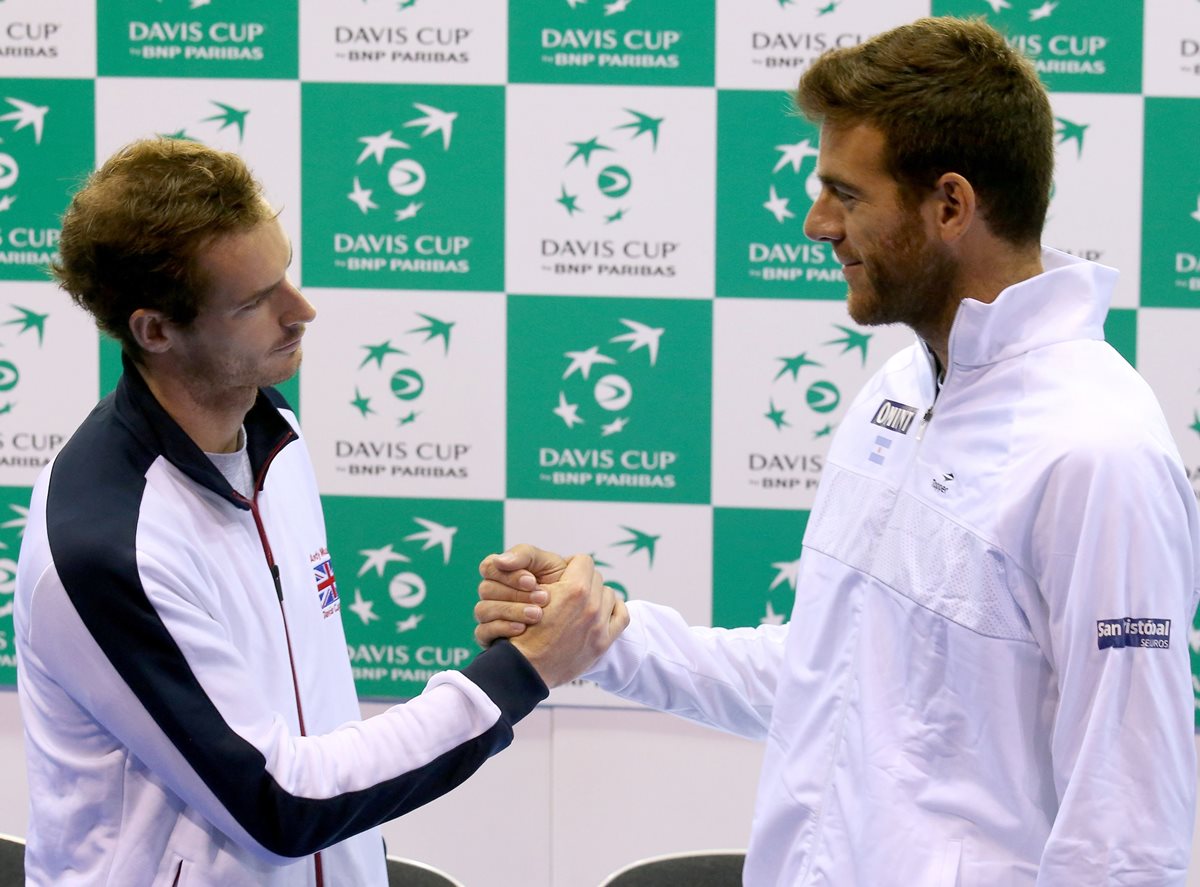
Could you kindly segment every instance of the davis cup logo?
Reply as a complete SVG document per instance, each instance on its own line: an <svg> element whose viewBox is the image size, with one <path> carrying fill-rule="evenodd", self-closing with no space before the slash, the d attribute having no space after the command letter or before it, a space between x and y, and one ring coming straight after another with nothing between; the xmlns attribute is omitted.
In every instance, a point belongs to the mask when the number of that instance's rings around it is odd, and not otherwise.
<svg viewBox="0 0 1200 887"><path fill-rule="evenodd" d="M42 348L48 314L36 312L12 303L9 307L9 319L0 322L0 328L17 327L13 335L20 336L26 333L35 334L38 352ZM12 412L19 402L19 394L17 390L22 378L22 373L17 363L10 358L16 356L10 348L7 357L0 358L0 416L6 415ZM0 456L0 464L15 464L4 459ZM0 341L0 345L14 345L12 341ZM0 338L9 339L0 333ZM28 350L27 346L19 350Z"/></svg>
<svg viewBox="0 0 1200 887"><path fill-rule="evenodd" d="M412 565L414 558L397 549L407 543L423 542L420 551L441 547L443 564L450 564L453 540L458 528L415 516L412 521L421 529L402 537L401 542L389 542L377 548L360 549L358 553L362 559L356 577L353 602L347 607L365 626L385 619L394 620L395 634L403 634L417 628L426 616L418 610L426 601L429 591L427 582ZM386 616L376 611L377 605Z"/></svg>
<svg viewBox="0 0 1200 887"><path fill-rule="evenodd" d="M241 145L244 139L247 120L252 111L211 99L209 103L216 112L198 118L190 125L186 124L172 131L157 133L162 137L172 139L202 142L234 150ZM236 134L236 147L232 142L231 136ZM229 143L223 147L220 142Z"/></svg>
<svg viewBox="0 0 1200 887"><path fill-rule="evenodd" d="M822 343L820 352L810 349L791 355L776 357L778 368L773 380L768 410L763 415L777 431L792 426L789 415L806 411L816 415L818 427L812 434L814 440L830 435L834 427L832 415L842 403L841 392L835 383L824 378L812 378L813 374L826 372L826 365L847 354L858 354L862 366L866 365L868 345L872 336L841 325L833 324L834 329L841 335ZM802 392L798 398L796 388Z"/></svg>
<svg viewBox="0 0 1200 887"><path fill-rule="evenodd" d="M395 156L412 150L412 144L394 136L395 128L375 134L360 135L357 140L362 146L355 162L356 169L361 168L353 177L353 188L346 196L365 216L377 212L392 214L395 222L403 222L417 217L426 204L418 199L427 185L426 168L417 157ZM441 137L432 141L444 153L450 151L457 112L443 110L423 103L413 103L412 108L419 113L401 124L402 128L421 127L418 138L425 139L433 134ZM372 188L364 187L363 181L373 184Z"/></svg>
<svg viewBox="0 0 1200 887"><path fill-rule="evenodd" d="M634 399L634 385L628 376L654 369L657 362L659 342L665 331L631 319L620 319L625 331L612 336L603 347L618 354L621 344L626 345L625 356L645 351L645 362L628 360L622 365L618 358L601 351L601 345L595 344L583 350L563 353L567 361L558 395L558 404L551 410L569 430L580 429L580 433L605 438L622 433L631 421L629 409Z"/></svg>
<svg viewBox="0 0 1200 887"><path fill-rule="evenodd" d="M615 566L618 570L623 566L627 568L633 566L629 562L640 552L646 552L646 569L653 569L656 546L663 535L649 533L629 526L621 525L620 530L627 534L627 538L621 539L612 543L605 549L593 554L593 559L597 568L609 569ZM624 582L606 573L605 578L605 585L611 588L624 600L628 601L630 597L628 582Z"/></svg>
<svg viewBox="0 0 1200 887"><path fill-rule="evenodd" d="M421 398L426 392L426 376L412 353L429 344L438 345L443 358L450 354L451 334L456 322L418 312L415 316L417 323L402 336L387 338L375 343L367 343L360 346L361 357L355 383L354 398L348 402L364 419L373 416L385 419L394 427L404 427L416 423L421 415ZM405 348L398 347L394 342L404 344Z"/></svg>
<svg viewBox="0 0 1200 887"><path fill-rule="evenodd" d="M635 187L642 175L653 175L651 161L657 149L660 130L665 119L634 109L625 109L626 119L606 130L570 142L555 202L561 205L567 218L585 217L602 218L604 226L620 222L635 204Z"/></svg>

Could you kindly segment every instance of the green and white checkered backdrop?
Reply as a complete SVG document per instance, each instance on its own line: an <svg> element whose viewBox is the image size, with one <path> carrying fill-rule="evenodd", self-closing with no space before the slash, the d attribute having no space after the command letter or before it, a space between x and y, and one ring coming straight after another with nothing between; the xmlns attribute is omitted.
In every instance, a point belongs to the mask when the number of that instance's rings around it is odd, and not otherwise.
<svg viewBox="0 0 1200 887"><path fill-rule="evenodd" d="M1200 474L1200 0L771 0L97 0L0 0L0 565L0 683L15 682L11 616L15 562L31 482L118 373L117 351L45 276L67 196L90 168L128 140L158 133L239 151L265 183L296 249L292 272L318 310L299 379L283 387L299 408L324 499L350 654L364 696L414 695L432 671L469 661L477 561L516 540L593 555L625 595L673 604L694 622L731 626L786 621L792 603L794 564L829 440L856 388L911 335L901 328L859 329L845 316L843 280L828 245L808 243L801 226L813 194L818 133L789 109L788 90L815 55L926 14L985 15L1034 59L1053 95L1058 161L1046 243L1121 269L1108 337L1156 389L1197 489ZM615 704L582 684L555 691L558 704Z"/></svg>

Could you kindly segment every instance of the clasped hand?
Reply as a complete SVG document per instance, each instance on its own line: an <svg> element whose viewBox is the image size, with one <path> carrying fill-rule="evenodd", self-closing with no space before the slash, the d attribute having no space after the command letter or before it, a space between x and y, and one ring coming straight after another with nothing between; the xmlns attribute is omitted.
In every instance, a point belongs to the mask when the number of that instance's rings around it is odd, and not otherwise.
<svg viewBox="0 0 1200 887"><path fill-rule="evenodd" d="M475 607L477 641L485 647L500 638L510 638L550 688L567 682L587 670L608 648L628 624L629 616L623 600L603 582L590 556L580 553L568 559L523 543L500 554L489 555L480 564L479 602Z"/></svg>

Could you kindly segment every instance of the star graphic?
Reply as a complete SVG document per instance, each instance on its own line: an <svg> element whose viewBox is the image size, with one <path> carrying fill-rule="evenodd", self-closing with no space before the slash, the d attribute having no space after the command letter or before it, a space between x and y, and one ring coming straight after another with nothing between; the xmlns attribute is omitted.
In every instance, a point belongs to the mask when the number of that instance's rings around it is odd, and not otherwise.
<svg viewBox="0 0 1200 887"><path fill-rule="evenodd" d="M1191 430L1195 431L1200 436L1200 411L1194 411L1194 420L1193 425L1189 426Z"/></svg>
<svg viewBox="0 0 1200 887"><path fill-rule="evenodd" d="M818 149L812 146L810 139L806 138L795 144L775 145L775 150L781 152L781 156L773 168L773 174L779 172L784 166L791 165L793 172L798 174L803 160L807 157L817 157L819 153Z"/></svg>
<svg viewBox="0 0 1200 887"><path fill-rule="evenodd" d="M616 360L599 352L598 346L593 346L584 351L565 352L564 356L572 360L561 378L565 380L576 371L580 372L584 380L588 379L590 371L595 364L616 364Z"/></svg>
<svg viewBox="0 0 1200 887"><path fill-rule="evenodd" d="M424 518L414 517L413 520L425 529L404 537L404 541L424 541L421 551L427 550L439 544L443 550L444 564L448 564L451 556L452 540L458 528L446 526Z"/></svg>
<svg viewBox="0 0 1200 887"><path fill-rule="evenodd" d="M1006 0L983 0L992 8L993 14L999 14L1004 9L1011 8L1011 3Z"/></svg>
<svg viewBox="0 0 1200 887"><path fill-rule="evenodd" d="M818 439L822 437L829 436L832 432L833 428L833 424L826 424L824 427L814 432L814 439Z"/></svg>
<svg viewBox="0 0 1200 887"><path fill-rule="evenodd" d="M427 342L438 336L444 340L444 353L448 353L450 341L450 333L456 322L443 321L428 315L418 312L418 316L428 322L427 326L415 328L407 332L412 333L423 332L428 334L422 343Z"/></svg>
<svg viewBox="0 0 1200 887"><path fill-rule="evenodd" d="M785 420L785 412L777 409L771 398L769 412L765 415L775 426L779 431L784 427L790 427L790 423Z"/></svg>
<svg viewBox="0 0 1200 887"><path fill-rule="evenodd" d="M628 349L629 354L643 347L648 349L650 365L655 366L660 339L666 328L654 328L636 321L625 319L619 321L628 328L630 332L613 337L608 341L613 342L629 341L630 345Z"/></svg>
<svg viewBox="0 0 1200 887"><path fill-rule="evenodd" d="M415 217L423 206L423 203L414 202L410 202L407 207L395 211L395 221L403 221Z"/></svg>
<svg viewBox="0 0 1200 887"><path fill-rule="evenodd" d="M361 164L368 157L374 157L377 163L381 165L387 150L394 147L406 149L410 147L407 143L393 138L393 130L389 130L379 135L361 137L357 140L365 145L355 164Z"/></svg>
<svg viewBox="0 0 1200 887"><path fill-rule="evenodd" d="M453 123L458 116L458 112L447 112L431 106L414 102L412 106L425 115L404 123L404 127L425 126L421 134L422 139L436 132L441 132L443 139L443 150L449 150L452 136Z"/></svg>
<svg viewBox="0 0 1200 887"><path fill-rule="evenodd" d="M2 198L0 198L0 212L7 211L16 200L16 195L6 195Z"/></svg>
<svg viewBox="0 0 1200 887"><path fill-rule="evenodd" d="M1062 144L1070 140L1075 140L1077 143L1077 156L1081 156L1085 131L1091 124L1078 124L1064 118L1056 117L1055 120L1062 125L1057 129L1055 134L1059 136L1058 144Z"/></svg>
<svg viewBox="0 0 1200 887"><path fill-rule="evenodd" d="M789 199L780 197L777 193L774 185L770 185L769 200L763 204L764 208L771 212L779 223L783 223L786 219L795 217L795 213L788 208Z"/></svg>
<svg viewBox="0 0 1200 887"><path fill-rule="evenodd" d="M817 16L820 17L834 12L838 5L840 5L840 0L832 0L827 5L817 8Z"/></svg>
<svg viewBox="0 0 1200 887"><path fill-rule="evenodd" d="M581 142L569 142L568 144L576 148L575 150L565 165L568 166L577 158L582 157L585 167L589 163L591 154L597 151L613 151L611 147L600 144L598 135L588 140Z"/></svg>
<svg viewBox="0 0 1200 887"><path fill-rule="evenodd" d="M354 177L354 190L346 195L348 199L355 203L365 215L370 209L379 208L372 198L372 189L363 189L361 185L358 177Z"/></svg>
<svg viewBox="0 0 1200 887"><path fill-rule="evenodd" d="M34 130L35 143L40 144L46 114L50 110L48 106L37 106L17 98L6 97L6 101L16 110L0 116L0 121L7 120L14 120L15 124L13 128L14 133L28 126L33 126Z"/></svg>
<svg viewBox="0 0 1200 887"><path fill-rule="evenodd" d="M34 328L37 332L39 344L42 345L45 323L49 314L40 314L13 304L12 307L19 312L21 316L5 322L4 325L12 325L21 324L19 334Z"/></svg>
<svg viewBox="0 0 1200 887"><path fill-rule="evenodd" d="M359 554L364 556L364 561L357 574L360 577L373 568L378 574L381 578L388 563L397 562L406 563L410 562L410 558L393 550L393 544L390 543L380 549L369 549L359 550Z"/></svg>
<svg viewBox="0 0 1200 887"><path fill-rule="evenodd" d="M629 421L628 417L618 417L611 422L602 426L602 437L606 437L621 432L625 428Z"/></svg>
<svg viewBox="0 0 1200 887"><path fill-rule="evenodd" d="M582 210L576 206L578 195L569 195L566 191L564 184L561 189L561 197L555 200L563 205L567 210L570 216Z"/></svg>
<svg viewBox="0 0 1200 887"><path fill-rule="evenodd" d="M413 423L420 414L418 411L414 411L405 416L400 418L397 423L398 428L409 424Z"/></svg>
<svg viewBox="0 0 1200 887"><path fill-rule="evenodd" d="M779 5L781 8L785 8L788 6L793 4L796 0L778 0Z"/></svg>
<svg viewBox="0 0 1200 887"><path fill-rule="evenodd" d="M1031 22L1050 17L1059 3L1052 0L1047 0L1042 5L1029 11L1029 19Z"/></svg>
<svg viewBox="0 0 1200 887"><path fill-rule="evenodd" d="M376 361L378 367L381 369L384 358L389 354L406 354L405 351L391 347L390 339L377 345L364 345L360 347L368 351L368 355L363 360L359 368L360 369L372 360Z"/></svg>
<svg viewBox="0 0 1200 887"><path fill-rule="evenodd" d="M567 0L568 5L572 9L576 8L578 5L585 4L588 0Z"/></svg>
<svg viewBox="0 0 1200 887"><path fill-rule="evenodd" d="M654 148L656 149L659 129L665 118L656 118L631 109L625 108L626 112L637 118L633 121L616 127L617 129L630 128L636 130L631 138L635 138L648 131L651 135Z"/></svg>
<svg viewBox="0 0 1200 887"><path fill-rule="evenodd" d="M771 602L767 600L765 615L760 621L760 625L780 625L784 624L786 618L786 614L775 612Z"/></svg>
<svg viewBox="0 0 1200 887"><path fill-rule="evenodd" d="M172 140L189 141L197 141L194 137L186 133L186 128L184 127L172 133L162 133L158 134L160 137Z"/></svg>
<svg viewBox="0 0 1200 887"><path fill-rule="evenodd" d="M203 119L204 122L211 121L221 121L221 125L218 129L218 132L232 125L237 127L240 142L244 136L244 129L249 110L241 110L220 102L212 101L210 103L222 109L222 113Z"/></svg>
<svg viewBox="0 0 1200 887"><path fill-rule="evenodd" d="M846 334L844 338L829 341L822 344L841 344L845 346L840 354L844 354L855 348L860 349L862 362L864 366L867 358L868 341L872 338L872 334L863 334L840 325L834 324L835 327Z"/></svg>
<svg viewBox="0 0 1200 887"><path fill-rule="evenodd" d="M365 625L380 618L373 610L374 602L363 599L360 589L356 588L354 591L355 598L353 603L349 605L349 609L357 615Z"/></svg>
<svg viewBox="0 0 1200 887"><path fill-rule="evenodd" d="M604 8L606 17L612 15L625 11L632 0L615 0L613 2L606 4Z"/></svg>
<svg viewBox="0 0 1200 887"><path fill-rule="evenodd" d="M800 558L793 561L772 563L771 567L777 570L777 574L769 586L768 590L772 590L786 581L794 592L796 588Z"/></svg>
<svg viewBox="0 0 1200 887"><path fill-rule="evenodd" d="M203 6L211 5L212 0L191 0L190 8L194 10Z"/></svg>
<svg viewBox="0 0 1200 887"><path fill-rule="evenodd" d="M624 215L628 210L624 208L620 208L611 215L605 217L605 223L607 224L622 219Z"/></svg>
<svg viewBox="0 0 1200 887"><path fill-rule="evenodd" d="M578 404L571 404L567 402L564 392L560 392L558 405L552 412L560 417L569 429L578 424L584 424L584 420L577 415Z"/></svg>
<svg viewBox="0 0 1200 887"><path fill-rule="evenodd" d="M356 386L356 398L349 403L354 407L359 410L364 419L370 413L376 412L370 406L370 398L363 397Z"/></svg>
<svg viewBox="0 0 1200 887"><path fill-rule="evenodd" d="M631 549L628 554L632 555L643 549L647 552L650 566L653 565L656 543L661 539L661 535L652 535L627 526L622 525L621 529L630 534L630 538L612 543L618 546L627 546Z"/></svg>
<svg viewBox="0 0 1200 887"><path fill-rule="evenodd" d="M1200 221L1200 194L1197 197L1197 209L1189 215L1195 220Z"/></svg>
<svg viewBox="0 0 1200 887"><path fill-rule="evenodd" d="M789 371L792 374L794 382L797 379L799 370L806 366L822 366L821 363L808 359L805 351L793 357L778 357L777 360L782 361L784 365L776 375L773 381L777 380Z"/></svg>
<svg viewBox="0 0 1200 887"><path fill-rule="evenodd" d="M413 614L403 620L397 621L396 626L397 633L404 633L416 628L424 617L419 614Z"/></svg>

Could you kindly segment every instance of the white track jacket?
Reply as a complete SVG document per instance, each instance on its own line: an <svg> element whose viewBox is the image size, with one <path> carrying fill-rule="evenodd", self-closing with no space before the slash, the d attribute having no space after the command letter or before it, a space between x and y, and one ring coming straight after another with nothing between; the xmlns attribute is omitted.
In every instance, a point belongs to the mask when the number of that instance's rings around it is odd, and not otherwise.
<svg viewBox="0 0 1200 887"><path fill-rule="evenodd" d="M794 607L789 626L731 630L688 628L672 610L634 602L631 626L589 677L620 695L767 743L745 875L750 887L1181 887L1186 881L1196 782L1188 637L1200 587L1200 529L1195 498L1156 400L1143 380L1103 340L1103 322L1116 272L1047 249L1044 274L1006 289L993 304L963 301L950 334L948 372L937 394L931 358L919 343L892 358L857 397L836 435L805 536Z"/></svg>
<svg viewBox="0 0 1200 887"><path fill-rule="evenodd" d="M482 653L461 673L440 673L419 697L363 721L357 704L315 478L292 414L271 390L263 392L244 422L257 491L252 500L241 497L155 400L129 364L118 389L98 406L38 480L18 565L15 618L19 693L25 730L32 811L26 858L27 882L38 887L366 887L388 883L378 824L453 789L512 739L512 726L546 694L544 685L516 649L505 642Z"/></svg>

